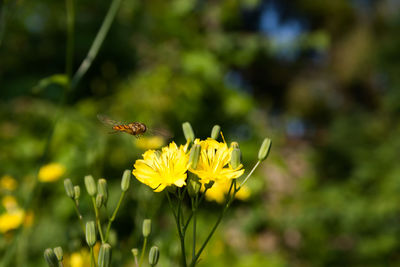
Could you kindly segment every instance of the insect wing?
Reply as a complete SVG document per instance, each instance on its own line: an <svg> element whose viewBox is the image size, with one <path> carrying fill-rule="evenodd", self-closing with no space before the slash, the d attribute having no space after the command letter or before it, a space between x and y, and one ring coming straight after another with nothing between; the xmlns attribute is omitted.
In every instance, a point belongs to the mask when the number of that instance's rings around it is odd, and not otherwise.
<svg viewBox="0 0 400 267"><path fill-rule="evenodd" d="M117 125L121 125L122 123L111 119L107 116L102 114L98 114L97 117L103 124L113 126Z"/></svg>

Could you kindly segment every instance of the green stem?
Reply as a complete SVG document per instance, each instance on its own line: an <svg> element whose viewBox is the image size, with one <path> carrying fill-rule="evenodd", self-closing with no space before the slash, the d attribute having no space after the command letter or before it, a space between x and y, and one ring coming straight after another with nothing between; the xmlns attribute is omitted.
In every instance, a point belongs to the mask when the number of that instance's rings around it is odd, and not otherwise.
<svg viewBox="0 0 400 267"><path fill-rule="evenodd" d="M90 249L91 259L91 264L89 265L96 267L97 267L97 265L95 259L93 247L91 245Z"/></svg>
<svg viewBox="0 0 400 267"><path fill-rule="evenodd" d="M83 216L81 214L79 210L79 208L76 202L76 201L73 200L74 203L74 207L80 222L80 224L84 234L85 234L85 228L83 220Z"/></svg>
<svg viewBox="0 0 400 267"><path fill-rule="evenodd" d="M142 250L139 262L139 267L142 266L143 261L146 248L147 244L147 237L144 237L143 246L142 245Z"/></svg>
<svg viewBox="0 0 400 267"><path fill-rule="evenodd" d="M67 39L66 60L66 64L65 68L66 74L68 78L68 82L67 86L68 90L70 89L72 74L73 65L74 43L74 25L75 15L74 4L74 0L66 0L67 22Z"/></svg>
<svg viewBox="0 0 400 267"><path fill-rule="evenodd" d="M180 224L178 215L175 212L173 208L172 202L170 197L168 191L166 191L167 198L171 209L173 213L177 226L179 238L180 238L181 250L182 266L185 267L187 266L186 259L185 247L185 243L184 236L181 230L182 230Z"/></svg>
<svg viewBox="0 0 400 267"><path fill-rule="evenodd" d="M111 217L109 218L106 233L105 238L105 242L109 241L108 240L109 234L111 227L112 223L115 219L118 211L121 205L123 199L125 195L125 191L122 191L117 205Z"/></svg>
<svg viewBox="0 0 400 267"><path fill-rule="evenodd" d="M196 195L193 199L192 197L192 205L193 223L193 240L192 255L192 259L196 258L195 257L196 249L196 214L198 198L198 197L197 193Z"/></svg>
<svg viewBox="0 0 400 267"><path fill-rule="evenodd" d="M183 233L185 233L193 216L193 210L189 215L189 216L185 224L184 225L183 229ZM201 196L199 200L198 198L197 207L196 207L197 209L200 204L201 204L204 199L206 193L208 189L207 187Z"/></svg>
<svg viewBox="0 0 400 267"><path fill-rule="evenodd" d="M92 201L95 212L95 215L98 228L102 244L106 242L104 238L102 229L100 219L99 211L96 205L95 197L93 195L92 197Z"/></svg>
<svg viewBox="0 0 400 267"><path fill-rule="evenodd" d="M117 12L120 6L122 0L113 0L110 6L101 26L97 34L93 43L92 44L86 57L81 64L79 68L73 77L71 84L71 88L75 88L81 79L86 73L88 69L89 69L98 53L99 50L109 30Z"/></svg>
<svg viewBox="0 0 400 267"><path fill-rule="evenodd" d="M261 162L260 160L258 161L257 162L253 168L243 181L238 188L237 191L240 190L240 189L246 182L253 173L258 166Z"/></svg>
<svg viewBox="0 0 400 267"><path fill-rule="evenodd" d="M233 180L231 184L227 195L227 199L225 203L224 209L221 211L220 215L217 220L211 231L204 242L199 250L195 256L192 260L190 264L190 267L194 267L196 265L197 261L201 254L204 249L208 243L215 231L219 225L226 212L233 200L237 191L234 191L232 195L230 194L232 190L233 186L236 181L237 180Z"/></svg>

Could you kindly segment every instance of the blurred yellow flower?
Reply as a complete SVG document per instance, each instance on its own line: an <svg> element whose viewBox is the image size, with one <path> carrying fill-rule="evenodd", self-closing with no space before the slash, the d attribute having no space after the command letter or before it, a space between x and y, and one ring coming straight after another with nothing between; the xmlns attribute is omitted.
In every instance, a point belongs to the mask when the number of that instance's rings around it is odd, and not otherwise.
<svg viewBox="0 0 400 267"><path fill-rule="evenodd" d="M4 233L11 230L16 229L21 225L24 219L25 214L24 210L23 210L19 208L15 208L14 210L8 211L7 212L0 215L0 233Z"/></svg>
<svg viewBox="0 0 400 267"><path fill-rule="evenodd" d="M164 144L164 140L162 137L158 136L144 137L145 136L138 138L135 141L137 147L144 150L151 149L157 149L163 146Z"/></svg>
<svg viewBox="0 0 400 267"><path fill-rule="evenodd" d="M208 201L215 201L221 204L224 202L226 194L228 193L230 186L231 182L215 182L211 188L207 190L206 194L205 196ZM244 186L236 193L235 197L241 200L245 200L249 198L250 194L250 191L248 187Z"/></svg>
<svg viewBox="0 0 400 267"><path fill-rule="evenodd" d="M18 204L16 198L8 195L9 196L4 196L2 199L2 204L6 209L8 211L18 208Z"/></svg>
<svg viewBox="0 0 400 267"><path fill-rule="evenodd" d="M70 266L73 267L83 267L84 260L81 254L82 253L76 252L75 252L71 254L70 259Z"/></svg>
<svg viewBox="0 0 400 267"><path fill-rule="evenodd" d="M0 188L3 189L10 191L11 191L15 190L17 186L17 182L12 176L8 175L5 175L0 178Z"/></svg>
<svg viewBox="0 0 400 267"><path fill-rule="evenodd" d="M163 147L161 151L149 150L143 154L143 159L136 160L134 167L135 168L132 172L135 177L141 182L151 187L156 192L162 191L166 186L175 185L179 187L186 185L186 182L189 157L186 153L187 145L178 147L173 141L169 146Z"/></svg>
<svg viewBox="0 0 400 267"><path fill-rule="evenodd" d="M64 174L66 170L64 166L58 163L50 163L40 168L38 176L40 182L52 182L57 180Z"/></svg>
<svg viewBox="0 0 400 267"><path fill-rule="evenodd" d="M69 260L69 265L68 262L66 266L75 267L85 267L90 265L90 255L88 251L85 249L83 249L79 252L75 252L70 255L67 259ZM97 253L94 254L97 255Z"/></svg>
<svg viewBox="0 0 400 267"><path fill-rule="evenodd" d="M222 143L210 138L206 139L208 140L201 141L198 139L195 140L195 144L200 144L201 148L200 157L196 169L189 168L189 170L200 178L200 183L206 184L212 181L218 182L222 182L222 183L231 181L233 179L240 177L244 172L243 165L241 164L234 170L230 164L230 161L233 148L228 148L227 143Z"/></svg>

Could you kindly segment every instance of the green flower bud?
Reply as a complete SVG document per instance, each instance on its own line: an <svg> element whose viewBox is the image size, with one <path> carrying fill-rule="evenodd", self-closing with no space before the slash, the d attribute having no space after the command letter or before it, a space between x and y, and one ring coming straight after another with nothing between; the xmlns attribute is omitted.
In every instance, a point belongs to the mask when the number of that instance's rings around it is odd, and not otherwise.
<svg viewBox="0 0 400 267"><path fill-rule="evenodd" d="M196 169L199 160L201 148L202 147L198 144L194 144L191 149L189 159L189 167L190 165L192 169Z"/></svg>
<svg viewBox="0 0 400 267"><path fill-rule="evenodd" d="M44 257L47 263L50 267L58 267L59 263L57 257L54 252L51 248L47 248L44 252Z"/></svg>
<svg viewBox="0 0 400 267"><path fill-rule="evenodd" d="M272 141L268 138L265 138L259 150L258 157L259 160L262 161L266 159L270 151L271 145L272 145Z"/></svg>
<svg viewBox="0 0 400 267"><path fill-rule="evenodd" d="M150 219L146 219L143 221L142 232L144 237L148 237L150 235L151 231L151 221Z"/></svg>
<svg viewBox="0 0 400 267"><path fill-rule="evenodd" d="M73 185L70 179L65 179L64 181L64 185L67 196L71 198L72 199L74 199L74 190Z"/></svg>
<svg viewBox="0 0 400 267"><path fill-rule="evenodd" d="M195 138L195 136L192 128L190 123L188 122L186 122L182 124L182 126L184 134L185 137L188 142L193 142Z"/></svg>
<svg viewBox="0 0 400 267"><path fill-rule="evenodd" d="M97 194L95 202L96 204L96 206L99 210L103 205L104 204L105 204L104 196L101 194Z"/></svg>
<svg viewBox="0 0 400 267"><path fill-rule="evenodd" d="M214 125L211 132L211 138L217 140L221 130L221 127L218 125Z"/></svg>
<svg viewBox="0 0 400 267"><path fill-rule="evenodd" d="M103 243L100 248L98 256L98 267L110 267L111 265L111 247L109 244L105 243Z"/></svg>
<svg viewBox="0 0 400 267"><path fill-rule="evenodd" d="M239 144L236 142L231 142L230 147L235 148L239 148Z"/></svg>
<svg viewBox="0 0 400 267"><path fill-rule="evenodd" d="M241 163L241 152L239 148L234 148L231 155L231 160L230 162L233 169L235 169L239 167Z"/></svg>
<svg viewBox="0 0 400 267"><path fill-rule="evenodd" d="M159 258L159 253L160 255L159 248L156 246L152 246L154 247L151 247L149 254L149 263L151 266L155 266L158 262Z"/></svg>
<svg viewBox="0 0 400 267"><path fill-rule="evenodd" d="M197 195L201 188L201 184L199 181L198 177L197 177L191 173L189 173L189 175L187 187L188 193L190 197L194 197Z"/></svg>
<svg viewBox="0 0 400 267"><path fill-rule="evenodd" d="M138 249L137 248L133 248L131 251L134 257L137 257L139 253Z"/></svg>
<svg viewBox="0 0 400 267"><path fill-rule="evenodd" d="M74 196L75 200L79 200L80 195L81 191L80 193L80 187L81 186L78 185L74 186Z"/></svg>
<svg viewBox="0 0 400 267"><path fill-rule="evenodd" d="M53 249L54 252L59 262L61 262L63 259L63 251L61 247L57 247Z"/></svg>
<svg viewBox="0 0 400 267"><path fill-rule="evenodd" d="M126 192L129 189L131 176L131 171L129 170L125 170L123 174L123 175L121 183L121 187L122 191Z"/></svg>
<svg viewBox="0 0 400 267"><path fill-rule="evenodd" d="M84 180L86 188L87 191L89 195L93 197L97 192L96 184L93 177L90 175L86 175L88 176L85 176Z"/></svg>
<svg viewBox="0 0 400 267"><path fill-rule="evenodd" d="M94 221L90 221L86 223L86 241L89 246L89 247L93 247L95 245L96 241L96 232L95 223Z"/></svg>
<svg viewBox="0 0 400 267"><path fill-rule="evenodd" d="M106 204L108 199L108 189L107 182L104 178L98 180L98 194L99 194L103 195L103 204Z"/></svg>

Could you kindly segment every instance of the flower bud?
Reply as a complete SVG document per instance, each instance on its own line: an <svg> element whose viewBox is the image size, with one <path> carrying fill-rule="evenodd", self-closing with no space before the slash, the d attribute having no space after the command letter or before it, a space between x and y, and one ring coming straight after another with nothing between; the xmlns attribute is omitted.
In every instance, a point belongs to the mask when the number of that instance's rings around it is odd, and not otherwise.
<svg viewBox="0 0 400 267"><path fill-rule="evenodd" d="M138 249L137 248L133 248L131 251L134 257L137 257L139 253Z"/></svg>
<svg viewBox="0 0 400 267"><path fill-rule="evenodd" d="M100 248L98 256L98 267L110 267L111 265L111 246L107 243L103 243Z"/></svg>
<svg viewBox="0 0 400 267"><path fill-rule="evenodd" d="M95 245L96 241L96 234L95 223L94 221L90 221L86 223L86 241L89 246L89 247L93 247Z"/></svg>
<svg viewBox="0 0 400 267"><path fill-rule="evenodd" d="M47 248L44 252L44 257L48 265L48 266L53 267L58 267L59 263L57 257L54 252L51 248Z"/></svg>
<svg viewBox="0 0 400 267"><path fill-rule="evenodd" d="M123 174L123 175L121 183L121 187L122 191L126 192L129 189L131 176L131 171L129 170L125 170Z"/></svg>
<svg viewBox="0 0 400 267"><path fill-rule="evenodd" d="M107 181L104 179L102 178L98 180L98 194L103 195L103 204L106 204L108 199L108 190Z"/></svg>
<svg viewBox="0 0 400 267"><path fill-rule="evenodd" d="M150 219L146 219L143 221L142 232L144 237L148 237L150 235L151 231L151 221Z"/></svg>
<svg viewBox="0 0 400 267"><path fill-rule="evenodd" d="M239 148L234 148L231 155L231 160L230 162L233 169L235 169L239 167L241 163L241 152Z"/></svg>
<svg viewBox="0 0 400 267"><path fill-rule="evenodd" d="M189 177L187 187L188 193L190 197L194 197L197 195L201 188L201 183L200 183L198 178L194 175L190 173L189 172Z"/></svg>
<svg viewBox="0 0 400 267"><path fill-rule="evenodd" d="M63 251L61 247L57 247L53 249L54 253L56 256L59 262L61 262L63 259Z"/></svg>
<svg viewBox="0 0 400 267"><path fill-rule="evenodd" d="M93 197L97 192L96 184L93 177L90 175L86 175L88 176L85 176L84 180L86 188L87 191L89 195Z"/></svg>
<svg viewBox="0 0 400 267"><path fill-rule="evenodd" d="M239 148L239 144L236 142L231 142L230 147L233 148Z"/></svg>
<svg viewBox="0 0 400 267"><path fill-rule="evenodd" d="M105 204L104 196L101 194L97 194L95 202L96 204L96 206L99 210L103 205L104 204Z"/></svg>
<svg viewBox="0 0 400 267"><path fill-rule="evenodd" d="M78 185L74 186L74 196L75 200L79 200L80 194L80 187L81 186Z"/></svg>
<svg viewBox="0 0 400 267"><path fill-rule="evenodd" d="M259 150L258 157L259 160L262 161L266 159L270 151L270 150L272 143L270 139L269 138L265 138Z"/></svg>
<svg viewBox="0 0 400 267"><path fill-rule="evenodd" d="M211 132L211 138L217 140L221 130L221 127L218 125L214 125Z"/></svg>
<svg viewBox="0 0 400 267"><path fill-rule="evenodd" d="M182 126L184 134L185 137L188 142L193 142L195 138L195 136L192 128L190 123L188 122L186 122L182 124Z"/></svg>
<svg viewBox="0 0 400 267"><path fill-rule="evenodd" d="M189 159L189 165L192 169L196 169L199 160L201 148L202 147L198 144L194 144L191 149Z"/></svg>
<svg viewBox="0 0 400 267"><path fill-rule="evenodd" d="M156 246L152 246L154 247L151 247L149 254L149 263L151 266L155 266L158 262L159 258L159 253L160 255L159 248Z"/></svg>
<svg viewBox="0 0 400 267"><path fill-rule="evenodd" d="M67 196L71 198L72 199L74 199L74 190L73 185L70 179L65 179L64 181L64 185Z"/></svg>

